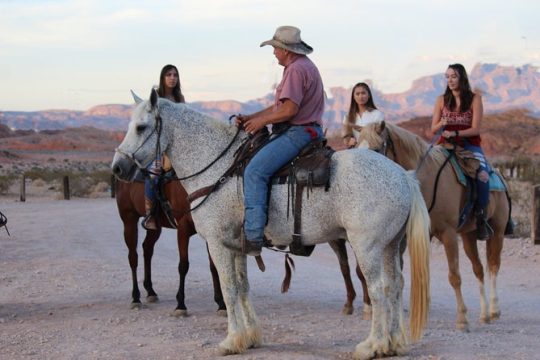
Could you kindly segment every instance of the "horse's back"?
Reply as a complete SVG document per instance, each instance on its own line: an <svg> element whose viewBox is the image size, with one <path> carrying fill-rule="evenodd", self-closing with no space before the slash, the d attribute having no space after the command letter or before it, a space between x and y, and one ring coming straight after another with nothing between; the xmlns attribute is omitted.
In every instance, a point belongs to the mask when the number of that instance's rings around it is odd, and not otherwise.
<svg viewBox="0 0 540 360"><path fill-rule="evenodd" d="M411 207L411 196L406 173L402 168L386 158L372 151L359 149L335 152L331 160L331 169L330 186L327 192L324 187L313 188L313 192L305 189L302 202L302 237L309 243L320 243L332 238L346 238L351 231L358 233L365 232L367 237L376 234L391 238L405 224ZM272 189L269 211L269 234L273 239L281 239L280 242L287 243L293 230L293 216L287 217L287 201L289 194L287 185L275 185Z"/></svg>
<svg viewBox="0 0 540 360"><path fill-rule="evenodd" d="M332 167L331 188L334 187L333 195L336 200L336 211L344 215L349 214L358 221L358 217L371 217L370 221L377 219L384 219L389 215L396 216L396 220L401 216L407 216L410 209L411 197L407 175L404 169L385 157L370 150L360 149L352 149L346 151L338 152L333 156Z"/></svg>

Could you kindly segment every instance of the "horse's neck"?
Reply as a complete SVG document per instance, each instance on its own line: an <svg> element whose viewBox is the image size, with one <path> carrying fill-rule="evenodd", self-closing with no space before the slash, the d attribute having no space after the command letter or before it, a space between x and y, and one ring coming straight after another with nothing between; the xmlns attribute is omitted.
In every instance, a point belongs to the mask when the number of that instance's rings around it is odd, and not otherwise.
<svg viewBox="0 0 540 360"><path fill-rule="evenodd" d="M191 112L186 119L179 120L172 118L167 121L168 126L169 146L167 152L174 168L179 178L186 177L196 173L205 168L222 154L233 139L237 131L235 127L226 125L201 114ZM189 192L216 182L225 172L232 163L234 153L242 140L247 135L241 132L228 151L224 153L222 157L201 174L183 181L184 186Z"/></svg>
<svg viewBox="0 0 540 360"><path fill-rule="evenodd" d="M418 136L401 129L394 129L391 133L391 137L395 148L396 158L393 160L407 170L412 170L416 169L417 165L428 149L427 144Z"/></svg>

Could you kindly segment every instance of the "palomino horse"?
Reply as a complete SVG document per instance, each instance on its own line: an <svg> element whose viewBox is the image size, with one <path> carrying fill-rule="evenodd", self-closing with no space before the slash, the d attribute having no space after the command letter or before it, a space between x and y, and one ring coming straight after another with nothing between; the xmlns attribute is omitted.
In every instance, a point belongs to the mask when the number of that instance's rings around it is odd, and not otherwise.
<svg viewBox="0 0 540 360"><path fill-rule="evenodd" d="M360 134L359 143L383 153L406 169L415 169L425 155L423 162L417 171L417 175L425 201L432 207L430 213L432 234L443 243L447 258L449 270L449 281L455 292L457 304L457 313L456 328L468 331L467 310L462 296L457 233L461 235L465 252L472 264L473 271L479 282L480 298L480 321L486 323L500 316L496 284L497 276L500 266L505 227L509 219L509 202L504 191L490 191L489 210L489 222L495 233L486 243L487 260L491 286L488 311L484 282L484 271L478 252L475 229L477 224L471 219L458 229L459 214L466 200L466 189L458 181L449 163L443 168L437 188L435 188L436 175L446 158L441 147L435 146L428 151L429 146L422 138L395 125L383 122L370 124L364 127ZM435 203L431 205L435 197Z"/></svg>
<svg viewBox="0 0 540 360"><path fill-rule="evenodd" d="M331 161L331 185L328 191L323 188L314 188L309 197L305 199L302 214L303 233L302 238L305 245L319 244L332 239L348 239L366 278L372 302L373 316L369 338L357 345L354 355L357 360L404 353L407 348L407 336L404 329L402 300L403 278L399 263L399 242L407 235L411 260L411 276L410 333L413 340L419 339L427 321L429 305L429 217L416 180L393 162L372 151L356 149L333 154ZM112 170L119 178L130 180L138 168L149 164L155 156L156 146L160 147L169 157L188 194L212 184L219 184L217 190L205 198L195 200L191 208L204 203L191 213L199 234L207 240L211 256L217 267L227 308L228 330L227 337L219 345L222 354L240 353L251 347L260 346L262 341L261 328L249 296L246 256L225 247L224 242L240 245L240 239L243 220L243 201L241 180L221 178L232 162L235 150L249 135L230 125L197 112L184 104L175 104L165 99L159 99L153 90L150 99L139 104L134 110L127 133L112 162ZM288 245L292 242L293 221L287 214L287 185L275 185L272 189L269 204L269 218L265 233L274 245Z"/></svg>
<svg viewBox="0 0 540 360"><path fill-rule="evenodd" d="M128 257L132 274L132 308L140 308L141 304L137 277L138 255L137 251L138 233L138 219L145 215L144 200L144 182L130 182L116 181L116 200L120 216L124 226L124 239L128 249ZM186 199L186 191L178 181L172 181L164 185L165 193L171 204L174 216L178 225L177 234L177 241L180 259L178 267L180 278L179 288L176 296L177 306L174 312L175 317L188 315L184 300L185 296L184 292L185 280L189 267L188 247L190 237L196 233L195 227L191 218L188 213L189 205ZM162 229L159 225L157 230L147 230L143 243L144 261L144 280L143 285L147 292L147 302L155 302L159 299L152 286L151 273L151 262L154 250L154 246L160 235ZM214 299L218 305L218 314L225 315L225 305L220 287L217 271L209 255L211 270L214 288ZM161 214L159 223L165 227L172 228L165 215Z"/></svg>

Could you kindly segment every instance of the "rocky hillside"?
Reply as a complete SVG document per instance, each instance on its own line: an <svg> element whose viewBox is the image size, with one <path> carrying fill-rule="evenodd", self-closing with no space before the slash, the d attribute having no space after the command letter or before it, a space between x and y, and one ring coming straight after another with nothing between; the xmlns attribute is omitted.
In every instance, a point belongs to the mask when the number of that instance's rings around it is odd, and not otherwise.
<svg viewBox="0 0 540 360"><path fill-rule="evenodd" d="M512 109L525 109L533 116L540 117L540 74L537 68L531 65L525 65L521 67L505 66L494 64L478 64L470 72L471 84L483 94L485 113L498 113ZM5 111L0 113L0 124L4 124L13 129L38 130L63 129L69 127L91 126L97 128L111 130L126 130L133 105L99 105L87 111L55 110L32 112ZM431 113L436 96L440 95L445 89L444 73L421 77L413 82L411 88L402 93L386 94L373 87L373 91L376 104L385 114L388 121L396 122L417 117L427 116ZM231 114L252 113L270 105L273 98L272 93L264 97L246 102L228 101L194 102L188 104L195 109L208 114L216 118L226 120ZM350 102L351 88L335 87L328 90L326 108L324 116L325 126L331 130L338 129Z"/></svg>
<svg viewBox="0 0 540 360"><path fill-rule="evenodd" d="M96 162L108 162L112 160L114 150L123 139L124 131L110 131L89 127L69 128L61 130L48 130L37 132L31 131L11 130L4 125L0 125L0 164L11 164L23 162L33 162L37 164L45 162L57 162L74 160ZM540 122L526 111L515 110L498 114L486 116L483 123L483 146L488 157L509 158L522 156L535 157L540 157ZM429 131L430 117L420 117L409 121L399 123L399 125L423 137L429 142L431 138ZM331 137L331 145L337 149L342 149L341 139L337 137Z"/></svg>

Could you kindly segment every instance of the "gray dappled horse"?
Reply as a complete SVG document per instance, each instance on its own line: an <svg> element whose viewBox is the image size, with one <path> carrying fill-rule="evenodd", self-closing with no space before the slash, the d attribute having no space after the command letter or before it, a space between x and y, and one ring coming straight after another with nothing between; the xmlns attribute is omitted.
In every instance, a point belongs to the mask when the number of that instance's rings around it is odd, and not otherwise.
<svg viewBox="0 0 540 360"><path fill-rule="evenodd" d="M407 336L404 329L402 301L403 279L400 267L399 242L407 235L411 266L410 332L412 340L419 339L427 321L429 305L429 217L416 180L393 162L372 151L355 149L335 153L331 160L331 185L329 191L317 187L305 200L302 215L303 231L302 238L305 245L325 243L330 239L348 239L367 281L373 312L370 336L357 345L354 358L361 359L400 354L407 351ZM146 167L155 157L155 152L158 147L168 155L179 178L189 177L181 182L188 193L216 183L231 164L234 152L248 135L235 127L195 111L185 104L175 104L165 99L159 99L153 90L149 101L142 101L134 110L125 138L117 150L112 163L112 170L117 177L131 181L137 167ZM222 354L236 354L261 345L262 337L260 325L250 299L246 257L225 247L222 242L239 243L243 217L242 180L229 179L224 181L217 191L209 195L204 204L191 213L200 236L207 241L210 253L218 270L228 315L228 334L219 346ZM293 220L287 216L287 185L274 185L271 192L268 223L265 233L274 245L288 245L292 240ZM200 198L192 203L192 208L204 200ZM188 177L205 169L204 174Z"/></svg>

